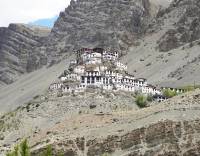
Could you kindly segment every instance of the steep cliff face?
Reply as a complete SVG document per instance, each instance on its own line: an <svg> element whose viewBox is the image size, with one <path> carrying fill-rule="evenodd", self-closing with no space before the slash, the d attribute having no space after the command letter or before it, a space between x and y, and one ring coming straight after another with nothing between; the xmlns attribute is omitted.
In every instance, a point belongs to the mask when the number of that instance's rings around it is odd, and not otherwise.
<svg viewBox="0 0 200 156"><path fill-rule="evenodd" d="M76 1L72 0L69 6L65 10L65 11L60 13L60 15L53 28L49 38L49 47L48 51L53 55L57 52L59 53L66 52L83 47L93 47L112 48L119 49L125 52L129 46L134 43L137 38L142 36L145 32L148 24L151 19L155 13L151 9L153 8L148 0L133 0L129 1L123 0L118 1L114 0L106 1L108 0L78 0Z"/></svg>
<svg viewBox="0 0 200 156"><path fill-rule="evenodd" d="M178 0L180 1L175 1L171 4L169 8L166 9L161 11L161 12L157 15L162 17L158 17L166 24L163 25L167 25L171 22L174 27L169 28L166 33L162 36L158 44L159 44L159 50L165 52L179 47L187 43L190 43L196 40L200 39L200 2L197 0Z"/></svg>
<svg viewBox="0 0 200 156"><path fill-rule="evenodd" d="M8 28L0 28L0 37L1 35L0 42L0 85L9 84L16 80L16 78L22 74L29 72L45 64L46 64L47 59L44 53L36 49L43 44L45 38L50 32L50 30L43 28L31 26L28 26L20 24L10 24Z"/></svg>

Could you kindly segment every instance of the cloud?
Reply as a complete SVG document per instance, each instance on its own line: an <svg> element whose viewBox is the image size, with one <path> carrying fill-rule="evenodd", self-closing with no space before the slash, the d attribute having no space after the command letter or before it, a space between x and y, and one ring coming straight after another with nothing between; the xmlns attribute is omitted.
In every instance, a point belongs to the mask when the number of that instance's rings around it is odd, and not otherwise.
<svg viewBox="0 0 200 156"><path fill-rule="evenodd" d="M54 17L59 14L60 11L62 11L69 5L70 1L71 0L0 0L0 26L8 26L9 23L27 23L38 20L39 19L51 18Z"/></svg>

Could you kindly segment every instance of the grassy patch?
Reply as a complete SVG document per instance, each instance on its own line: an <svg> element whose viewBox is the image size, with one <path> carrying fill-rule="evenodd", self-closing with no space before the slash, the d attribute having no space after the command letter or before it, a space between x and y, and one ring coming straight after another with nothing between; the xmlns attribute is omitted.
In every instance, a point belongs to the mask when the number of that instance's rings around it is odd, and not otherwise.
<svg viewBox="0 0 200 156"><path fill-rule="evenodd" d="M164 91L163 89L163 95L167 97L167 98L171 98L177 95L177 92L175 91L173 91L169 89L165 89Z"/></svg>
<svg viewBox="0 0 200 156"><path fill-rule="evenodd" d="M137 105L141 108L143 108L147 106L147 97L143 95L137 95L136 97L136 101L135 101Z"/></svg>
<svg viewBox="0 0 200 156"><path fill-rule="evenodd" d="M16 111L12 111L14 112L10 112L8 113L3 115L0 119L0 132L4 132L8 130L17 130L19 128L20 120L16 118Z"/></svg>

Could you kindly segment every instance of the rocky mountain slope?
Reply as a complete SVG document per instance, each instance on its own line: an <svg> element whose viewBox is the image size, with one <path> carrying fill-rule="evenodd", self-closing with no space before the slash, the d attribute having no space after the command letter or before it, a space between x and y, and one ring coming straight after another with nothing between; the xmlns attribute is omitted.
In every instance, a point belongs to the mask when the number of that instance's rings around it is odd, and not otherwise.
<svg viewBox="0 0 200 156"><path fill-rule="evenodd" d="M48 35L50 32L50 30L46 28L31 26L20 24L10 24L8 28L0 28L0 86L14 82L19 76L25 73L30 72L42 66L47 64L47 58L45 53L44 53L40 50L35 50L44 43L45 39Z"/></svg>
<svg viewBox="0 0 200 156"><path fill-rule="evenodd" d="M134 0L128 1L124 0L118 1L113 0L109 1L105 0L78 0L76 1L72 0L69 6L65 10L64 12L61 12L59 17L55 24L49 37L48 46L47 52L52 56L65 52L69 52L82 47L86 47L95 48L93 47L111 48L120 49L118 50L126 51L129 46L134 44L136 40L144 34L147 28L148 24L155 15L156 13L154 5L147 0Z"/></svg>
<svg viewBox="0 0 200 156"><path fill-rule="evenodd" d="M173 26L175 26L167 30L158 43L158 47L161 52L166 52L181 46L185 44L186 43L191 43L192 45L192 42L197 40L200 39L200 2L195 0L190 1L186 0L181 0L183 1L176 1L170 5L172 6L158 13L158 17L167 18L168 18L168 22L169 20ZM170 24L170 23L170 22L167 23Z"/></svg>
<svg viewBox="0 0 200 156"><path fill-rule="evenodd" d="M28 103L12 112L8 113L1 117L0 131L1 129L0 149L2 153L25 137L29 139L34 155L39 155L46 147L49 143L53 145L54 152L63 151L65 155L76 156L86 155L91 156L95 155L100 156L106 153L115 156L146 155L182 155L187 156L200 154L199 147L200 138L199 137L200 129L199 124L200 106L199 108L200 96L200 90L196 90L176 97L162 103L152 103L151 107L143 109L138 109L134 102L132 95L123 94L95 93L92 91L85 94L74 96L67 95L62 97L49 96L48 94L42 96L38 96Z"/></svg>
<svg viewBox="0 0 200 156"><path fill-rule="evenodd" d="M147 0L117 1L114 0L110 1L103 0L99 1L89 0L78 0L76 1L72 0L70 6L67 7L65 11L60 13L60 15L53 28L50 34L48 29L32 27L26 25L12 24L7 28L1 28L0 34L1 38L0 44L1 64L0 68L1 72L0 80L1 85L12 83L21 74L35 70L47 64L52 64L63 57L67 53L72 53L73 50L83 47L97 47L114 48L122 50L124 52L130 45L134 44L136 39L142 36L146 31L148 24L155 15L158 9L155 4L151 3Z"/></svg>
<svg viewBox="0 0 200 156"><path fill-rule="evenodd" d="M195 81L199 82L198 74L199 70L198 60L199 56L199 41L200 37L199 22L199 0L175 0L170 4L171 0L162 3L157 0L135 0L127 1L123 0L119 1L112 0L110 1L102 0L98 1L90 0L72 0L70 5L60 15L49 35L48 35L49 30L43 30L35 32L35 29L22 25L12 25L8 28L1 28L1 72L1 84L8 84L14 81L18 75L35 70L47 64L51 64L63 58L64 55L82 47L95 48L93 47L113 48L118 49L125 56L122 60L130 66L129 71L134 73L139 76L147 78L153 83L163 85L169 85L173 84L178 85L184 84L185 85L191 84Z"/></svg>
<svg viewBox="0 0 200 156"><path fill-rule="evenodd" d="M151 82L155 84L170 86L176 86L193 85L194 80L196 84L200 84L199 74L200 70L199 65L199 60L200 52L199 54L200 45L199 26L200 22L199 11L200 11L199 4L200 4L198 0L182 0L178 1L174 1L168 8L160 10L151 26L147 31L145 35L142 39L138 40L138 47L134 46L130 47L128 54L123 58L124 62L127 62L131 72L140 77L144 77L148 78Z"/></svg>

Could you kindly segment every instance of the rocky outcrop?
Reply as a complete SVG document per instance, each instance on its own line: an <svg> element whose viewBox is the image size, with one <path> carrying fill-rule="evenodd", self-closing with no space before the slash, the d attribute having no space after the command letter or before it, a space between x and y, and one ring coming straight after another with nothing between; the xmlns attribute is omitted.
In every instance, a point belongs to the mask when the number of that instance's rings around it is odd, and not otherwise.
<svg viewBox="0 0 200 156"><path fill-rule="evenodd" d="M196 156L200 154L200 139L196 137L200 134L200 122L199 120L179 122L175 122L168 120L156 123L149 126L133 130L123 135L111 135L104 139L85 140L85 138L77 138L74 140L70 140L53 144L55 154L59 152L58 147L65 147L64 150L62 148L63 153L68 156L78 156L81 152L84 153L88 156L101 156L106 153L117 156L117 155L130 156L151 156L155 155L164 156L168 155L171 156L180 156L178 155L189 156L194 155ZM45 149L39 149L41 150L33 151L34 155L38 155ZM119 152L120 150L120 154L116 154Z"/></svg>
<svg viewBox="0 0 200 156"><path fill-rule="evenodd" d="M165 19L168 23L164 24L166 25L171 21L174 27L175 28L170 29L163 35L159 41L159 50L165 52L176 48L187 43L190 43L196 40L200 39L200 2L197 0L181 0L177 1L174 1L169 8L166 9L161 11L158 15L164 21Z"/></svg>
<svg viewBox="0 0 200 156"><path fill-rule="evenodd" d="M45 53L41 53L43 52L37 48L41 46L44 42L46 37L50 32L50 30L43 28L33 26L29 26L21 24L10 24L8 28L0 28L0 37L1 35L0 42L0 84L4 85L5 84L9 84L16 80L16 78L22 74L33 71L41 66L46 64L47 60Z"/></svg>
<svg viewBox="0 0 200 156"><path fill-rule="evenodd" d="M89 147L88 148L88 156L98 155L100 156L105 153L113 153L118 150L123 150L125 156L129 156L136 155L140 156L143 155L158 155L162 156L169 155L180 155L181 152L183 156L196 155L200 155L200 141L194 137L200 133L199 125L200 121L182 122L184 123L178 122L166 121L164 122L158 122L160 123L150 125L150 126L134 130L122 136L109 136L107 139L99 141L92 141L92 143L88 143Z"/></svg>
<svg viewBox="0 0 200 156"><path fill-rule="evenodd" d="M55 24L49 37L48 47L48 51L49 55L53 56L56 54L61 54L65 52L69 52L82 47L88 47L92 48L97 47L108 48L112 48L124 51L126 51L129 46L133 44L135 40L142 36L145 32L147 28L149 22L153 16L151 3L147 0L133 0L129 1L123 0L119 1L113 0L108 1L106 0L78 0L76 1L72 0L69 6L65 10L64 12L61 12L59 17Z"/></svg>

